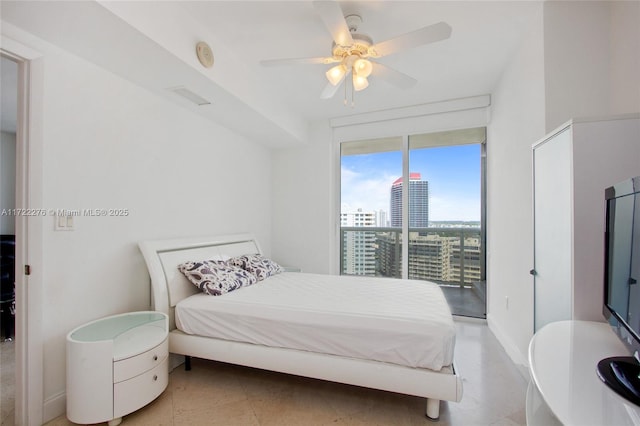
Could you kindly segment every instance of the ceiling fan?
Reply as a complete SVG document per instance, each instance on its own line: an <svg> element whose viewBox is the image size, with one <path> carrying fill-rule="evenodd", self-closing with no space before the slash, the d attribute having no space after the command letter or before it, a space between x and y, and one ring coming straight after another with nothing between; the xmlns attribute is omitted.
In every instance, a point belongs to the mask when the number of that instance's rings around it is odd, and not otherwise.
<svg viewBox="0 0 640 426"><path fill-rule="evenodd" d="M357 92L369 86L368 77L372 75L379 77L400 88L408 88L418 83L415 79L392 68L371 60L379 58L407 49L443 40L449 38L451 34L451 28L446 22L439 22L385 41L374 44L372 39L368 36L357 32L358 26L363 20L359 15L350 15L344 16L339 4L334 1L313 1L313 7L323 22L333 38L331 56L325 57L276 59L260 61L263 66L272 66L306 64L337 64L325 72L328 82L320 97L325 100L334 96L341 83L351 74L352 89Z"/></svg>

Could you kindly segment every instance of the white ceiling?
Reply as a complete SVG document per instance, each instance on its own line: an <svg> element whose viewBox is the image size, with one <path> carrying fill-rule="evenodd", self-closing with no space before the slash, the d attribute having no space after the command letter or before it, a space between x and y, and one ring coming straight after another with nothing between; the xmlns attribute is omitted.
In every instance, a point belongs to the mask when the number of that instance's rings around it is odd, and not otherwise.
<svg viewBox="0 0 640 426"><path fill-rule="evenodd" d="M332 39L309 1L276 1L85 2L14 2L2 0L2 19L117 73L168 98L166 88L183 85L214 101L211 106L193 110L252 137L259 135L266 140L304 139L304 128L311 121L491 93L520 41L533 24L532 19L541 4L536 1L373 1L339 2L344 14L359 14L363 20L359 30L379 42L444 20L453 28L450 39L387 56L377 60L418 80L418 85L408 90L398 89L372 76L368 88L355 94L355 107L343 105L344 92L341 88L333 99L323 101L319 96L326 83L325 72L328 65L303 65L272 68L259 65L262 59L329 56ZM212 70L206 70L197 63L193 41L200 39L211 43L216 61ZM246 126L248 118L254 126Z"/></svg>
<svg viewBox="0 0 640 426"><path fill-rule="evenodd" d="M281 2L264 1L252 2L233 2L206 1L185 3L184 7L196 18L212 28L227 45L233 47L256 72L264 76L264 81L273 86L283 100L309 119L325 118L490 93L493 89L510 57L529 26L536 2L502 1L493 2L477 1L378 1L340 2L344 14L358 14L364 19L358 31L373 37L374 44L440 21L448 22L453 29L451 39L401 52L378 60L418 80L417 86L407 90L396 89L385 81L370 79L370 85L366 90L356 93L356 107L352 108L343 106L344 90L339 90L333 100L321 100L319 96L326 83L324 72L331 66L323 65L303 65L264 68L259 65L260 60L278 58L330 56L332 39L315 12L310 2L295 1Z"/></svg>

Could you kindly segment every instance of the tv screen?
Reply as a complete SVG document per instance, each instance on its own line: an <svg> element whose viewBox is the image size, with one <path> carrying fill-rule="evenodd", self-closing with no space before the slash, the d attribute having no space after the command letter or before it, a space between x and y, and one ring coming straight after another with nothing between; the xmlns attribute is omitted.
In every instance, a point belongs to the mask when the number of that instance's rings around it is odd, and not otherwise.
<svg viewBox="0 0 640 426"><path fill-rule="evenodd" d="M604 302L603 313L617 335L625 344L633 356L609 358L601 361L598 366L598 374L605 383L618 393L634 403L640 405L640 312L640 240L640 177L636 177L606 189L605 194L606 209L605 230L605 249Z"/></svg>

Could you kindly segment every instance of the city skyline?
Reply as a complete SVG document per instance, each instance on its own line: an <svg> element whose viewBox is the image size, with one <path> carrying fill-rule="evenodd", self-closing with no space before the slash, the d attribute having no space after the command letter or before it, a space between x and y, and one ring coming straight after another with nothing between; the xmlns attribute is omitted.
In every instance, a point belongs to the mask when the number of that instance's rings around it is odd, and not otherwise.
<svg viewBox="0 0 640 426"><path fill-rule="evenodd" d="M410 150L409 163L410 173L420 173L423 180L429 181L429 221L480 221L480 145L474 144ZM390 211L390 189L393 184L402 174L402 155L400 151L343 156L341 162L341 212L355 211L359 208L368 211Z"/></svg>

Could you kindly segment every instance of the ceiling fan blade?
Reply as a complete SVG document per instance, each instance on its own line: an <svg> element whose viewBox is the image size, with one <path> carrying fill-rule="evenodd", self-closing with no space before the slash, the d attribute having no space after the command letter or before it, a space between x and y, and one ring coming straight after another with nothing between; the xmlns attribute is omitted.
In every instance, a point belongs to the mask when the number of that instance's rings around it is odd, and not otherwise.
<svg viewBox="0 0 640 426"><path fill-rule="evenodd" d="M333 97L337 91L338 89L342 84L344 80L344 76L343 79L337 84L335 86L330 83L327 83L320 96L321 99L329 99Z"/></svg>
<svg viewBox="0 0 640 426"><path fill-rule="evenodd" d="M272 59L259 61L261 65L267 67L275 66L292 65L317 64L327 64L332 63L337 61L330 57L312 57L310 58L294 58Z"/></svg>
<svg viewBox="0 0 640 426"><path fill-rule="evenodd" d="M318 14L328 30L331 34L334 40L337 45L346 46L353 44L353 40L342 11L339 5L336 1L314 1L313 4L315 10Z"/></svg>
<svg viewBox="0 0 640 426"><path fill-rule="evenodd" d="M406 89L413 87L417 84L417 80L405 74L394 69L384 65L376 62L372 62L373 68L372 75L380 78L399 88Z"/></svg>
<svg viewBox="0 0 640 426"><path fill-rule="evenodd" d="M414 48L418 46L443 40L450 37L452 30L450 26L443 21L438 23L425 27L376 44L371 48L377 53L371 56L378 57L384 56L406 49Z"/></svg>

